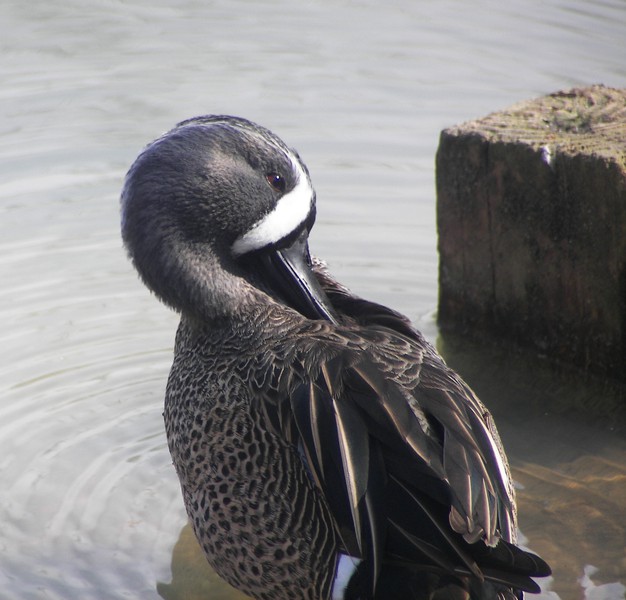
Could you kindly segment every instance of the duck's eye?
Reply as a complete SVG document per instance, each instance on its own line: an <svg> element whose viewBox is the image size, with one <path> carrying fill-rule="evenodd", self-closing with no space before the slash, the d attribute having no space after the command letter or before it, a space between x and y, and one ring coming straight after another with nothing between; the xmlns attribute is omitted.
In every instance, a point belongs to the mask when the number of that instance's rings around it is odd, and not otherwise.
<svg viewBox="0 0 626 600"><path fill-rule="evenodd" d="M285 180L283 176L277 173L270 173L266 175L266 178L271 187L275 190L282 193L285 191L286 184Z"/></svg>

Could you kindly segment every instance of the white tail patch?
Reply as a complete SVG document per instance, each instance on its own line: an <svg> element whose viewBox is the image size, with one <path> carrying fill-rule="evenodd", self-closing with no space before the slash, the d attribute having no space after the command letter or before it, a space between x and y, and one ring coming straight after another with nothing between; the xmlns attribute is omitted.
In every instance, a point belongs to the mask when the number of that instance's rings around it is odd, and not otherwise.
<svg viewBox="0 0 626 600"><path fill-rule="evenodd" d="M281 197L273 210L254 225L234 242L232 249L234 255L239 256L277 242L296 230L309 216L313 201L313 190L306 174L297 160L290 156L297 178L295 187L288 193Z"/></svg>
<svg viewBox="0 0 626 600"><path fill-rule="evenodd" d="M361 561L362 560L345 554L340 554L335 575L332 593L331 600L344 600L345 591L351 578Z"/></svg>

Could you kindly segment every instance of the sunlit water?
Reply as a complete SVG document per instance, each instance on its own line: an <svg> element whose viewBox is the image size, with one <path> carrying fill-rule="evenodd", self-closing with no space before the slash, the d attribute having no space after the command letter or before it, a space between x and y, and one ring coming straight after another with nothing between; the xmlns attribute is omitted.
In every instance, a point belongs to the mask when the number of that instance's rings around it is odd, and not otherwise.
<svg viewBox="0 0 626 600"><path fill-rule="evenodd" d="M0 7L0 307L2 322L0 337L0 599L237 598L236 594L208 573L188 531L177 482L166 447L161 416L163 394L177 319L142 288L121 249L118 230L118 195L125 170L144 144L181 119L200 113L233 113L262 122L298 148L311 170L318 194L318 219L311 247L356 292L401 309L436 341L437 260L434 215L434 157L440 129L557 89L598 82L620 87L626 85L626 5L622 2L418 2L328 1L322 2L49 0L29 2L4 0ZM625 598L626 442L615 422L583 418L564 401L571 393L550 379L517 367L451 340L439 340L442 350L487 400L497 417L519 482L520 524L526 543L553 564L555 573L542 598L612 600Z"/></svg>

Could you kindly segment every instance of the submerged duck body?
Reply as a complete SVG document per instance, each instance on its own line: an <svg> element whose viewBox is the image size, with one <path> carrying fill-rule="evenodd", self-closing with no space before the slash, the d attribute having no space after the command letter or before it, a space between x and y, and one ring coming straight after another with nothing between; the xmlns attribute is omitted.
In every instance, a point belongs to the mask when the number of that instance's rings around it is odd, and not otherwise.
<svg viewBox="0 0 626 600"><path fill-rule="evenodd" d="M252 598L329 600L386 599L514 599L539 588L531 578L549 575L550 569L539 557L515 547L516 507L507 462L489 412L403 315L352 295L309 255L307 237L315 219L315 196L307 170L297 154L271 132L244 119L226 116L191 118L149 145L130 168L122 195L122 233L127 250L144 282L166 303L181 313L173 364L167 386L164 415L168 442L192 527L210 563L221 576Z"/></svg>

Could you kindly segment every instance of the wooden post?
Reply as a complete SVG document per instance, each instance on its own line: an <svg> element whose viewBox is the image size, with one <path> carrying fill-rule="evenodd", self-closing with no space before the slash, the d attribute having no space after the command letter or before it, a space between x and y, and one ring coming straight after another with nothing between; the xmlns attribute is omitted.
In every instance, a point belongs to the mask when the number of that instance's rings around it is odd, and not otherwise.
<svg viewBox="0 0 626 600"><path fill-rule="evenodd" d="M596 86L555 93L441 132L437 158L437 214L440 261L439 323L442 329L466 333L495 335L523 346L530 347L552 359L573 364L588 372L626 380L626 90Z"/></svg>

